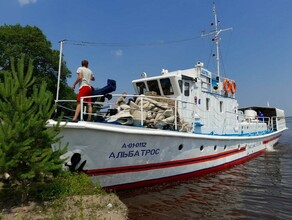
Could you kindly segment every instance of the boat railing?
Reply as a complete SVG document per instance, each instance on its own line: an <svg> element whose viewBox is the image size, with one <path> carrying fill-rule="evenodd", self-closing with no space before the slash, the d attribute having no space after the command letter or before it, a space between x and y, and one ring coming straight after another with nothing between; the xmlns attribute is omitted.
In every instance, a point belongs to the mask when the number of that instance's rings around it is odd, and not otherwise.
<svg viewBox="0 0 292 220"><path fill-rule="evenodd" d="M135 101L133 105L137 108L139 118L135 114L136 126L158 128L164 129L164 128L188 132L191 132L196 126L199 127L209 123L213 124L213 127L217 127L218 131L221 129L220 133L225 133L224 128L230 126L234 125L234 118L236 117L234 112L224 112L224 126L222 126L222 117L219 115L223 112L218 112L210 118L210 115L206 114L199 114L199 112L206 112L200 109L200 105L197 105L193 102L158 96L135 95L115 94L111 94L111 99L106 99L101 95L97 95L82 97L80 102L81 106L80 120L82 121L86 120L85 115L91 114L97 118L106 119L111 116L111 112L116 112L118 111L109 111L113 109L117 109L115 102L118 97L125 96L129 100ZM85 98L100 99L105 99L101 101L95 101L92 103L95 107L93 113L88 113L86 106ZM172 111L172 114L167 117L159 116L162 112L167 110ZM149 108L148 103L153 99L152 104L157 108ZM75 102L77 101L60 100L60 103L65 102ZM75 108L69 111L74 112ZM162 105L160 109L159 109L158 105ZM63 109L67 108L60 105ZM69 117L65 117L66 119L70 119ZM152 117L152 123L151 120L150 114ZM158 126L159 123L161 127Z"/></svg>
<svg viewBox="0 0 292 220"><path fill-rule="evenodd" d="M271 122L271 118L269 117L261 117L263 116L259 117L256 119L257 125L257 132L261 132L263 131L261 126L259 125L266 124L267 128L266 126L266 131L268 131L268 132L272 130L273 130Z"/></svg>
<svg viewBox="0 0 292 220"><path fill-rule="evenodd" d="M242 111L234 112L230 111L226 111L225 113L224 120L224 125L221 127L225 128L232 127L237 129L239 133L246 134L252 133L253 134L257 134L260 132L265 132L273 130L272 119L269 117L264 117L246 118ZM224 131L221 132L224 133Z"/></svg>
<svg viewBox="0 0 292 220"><path fill-rule="evenodd" d="M80 112L80 121L84 121L84 115L88 115L90 114L94 116L97 116L98 114L97 112L91 113L87 112L87 108L84 106L88 103L87 102L83 100L89 98L95 99L100 98L101 98L105 97L102 95L94 95L90 96L85 96L80 98L81 111ZM113 108L111 107L115 104L113 103L105 102L95 101L91 103L95 106L98 106L98 110L99 108L100 107L104 109ZM105 105L106 104L108 105Z"/></svg>
<svg viewBox="0 0 292 220"><path fill-rule="evenodd" d="M62 112L64 113L63 118L63 119L68 120L72 120L73 114L74 116L76 102L78 101L74 100L57 100L59 101L55 101L55 103L57 106L56 111L55 109L55 113L53 117L54 118L56 118L61 115L59 114Z"/></svg>
<svg viewBox="0 0 292 220"><path fill-rule="evenodd" d="M135 113L133 117L135 121L134 125L138 126L145 127L144 126L171 130L190 131L192 128L192 123L191 123L194 119L194 109L193 107L194 103L179 100L172 98L165 97L152 95L135 95L115 94L111 94L111 100L104 100L101 102L96 101L91 104L96 105L98 110L91 113L94 116L106 116L110 109L118 109L115 103L116 99L122 96L126 97L129 101L127 106L119 106L127 108L120 111ZM89 98L96 99L100 99L104 97L103 95L96 95L83 97L80 99L81 109L80 120L83 121L85 115L89 114L86 108L84 108L86 103L85 103L84 99ZM188 108L183 108L184 104L188 106ZM131 99L132 103L129 103Z"/></svg>
<svg viewBox="0 0 292 220"><path fill-rule="evenodd" d="M252 119L250 118L244 118L243 122L247 123L249 127L252 124L256 124L255 131L253 131L257 133L260 132L267 132L274 130L273 127L272 123L272 119L271 117L259 116L261 117L256 116L256 117ZM263 128L263 125L267 125L265 126Z"/></svg>
<svg viewBox="0 0 292 220"><path fill-rule="evenodd" d="M283 122L276 117L259 117L252 120L244 118L244 114L241 112L223 112L215 111L213 116L206 114L201 115L197 112L204 112L199 106L192 102L184 101L166 97L159 96L114 94L110 94L110 98L107 98L103 95L97 95L82 97L80 102L81 106L80 120L82 121L86 120L85 115L91 114L96 121L102 120L106 122L109 117L119 112L115 102L120 96L125 96L128 101L128 109L123 109L122 111L134 112L139 114L135 114L131 117L135 120L134 126L148 127L153 128L164 129L188 132L193 131L197 125L197 128L211 123L213 127L217 127L218 132L223 134L227 132L228 127L234 127L236 122L244 121L248 123L255 123L259 124L266 123L268 130L277 130L279 123ZM76 100L58 100L58 107L73 115L75 110L72 104L76 104ZM84 100L86 98L91 98L95 101L92 103L94 111L89 113ZM71 118L65 114L64 117L67 121L73 118ZM255 130L262 131L263 126L257 126L259 127ZM71 104L71 108L65 105L66 102ZM240 133L242 129L241 126L238 126ZM221 117L220 114L224 114L224 117ZM130 105L130 100L133 102Z"/></svg>
<svg viewBox="0 0 292 220"><path fill-rule="evenodd" d="M286 122L285 117L273 116L271 118L271 124L270 126L271 130L277 131L277 130L281 129L285 129L286 127Z"/></svg>

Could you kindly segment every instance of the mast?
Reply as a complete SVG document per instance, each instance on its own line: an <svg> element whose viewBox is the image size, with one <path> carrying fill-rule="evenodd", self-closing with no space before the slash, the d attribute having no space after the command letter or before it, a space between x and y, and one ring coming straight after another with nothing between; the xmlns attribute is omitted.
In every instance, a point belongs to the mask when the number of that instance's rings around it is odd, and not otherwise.
<svg viewBox="0 0 292 220"><path fill-rule="evenodd" d="M213 31L207 34L202 34L201 36L203 37L211 35L214 35L214 38L211 40L215 41L216 47L216 62L217 76L220 77L220 55L219 44L220 40L219 35L220 33L225 31L232 30L232 28L220 29L219 28L219 22L217 18L215 3L213 5L214 23L210 24L215 26L215 31Z"/></svg>
<svg viewBox="0 0 292 220"><path fill-rule="evenodd" d="M60 42L59 40L60 46L59 61L58 74L57 87L56 98L55 102L58 102L59 98L59 90L60 84L61 68L62 60L63 48L63 44L65 40L61 40Z"/></svg>
<svg viewBox="0 0 292 220"><path fill-rule="evenodd" d="M217 68L217 75L219 78L220 74L220 61L219 44L219 39L220 41L219 34L220 32L218 30L218 21L216 11L215 4L213 4L213 9L214 19L215 31L215 35L216 51L216 60L217 66L216 64Z"/></svg>

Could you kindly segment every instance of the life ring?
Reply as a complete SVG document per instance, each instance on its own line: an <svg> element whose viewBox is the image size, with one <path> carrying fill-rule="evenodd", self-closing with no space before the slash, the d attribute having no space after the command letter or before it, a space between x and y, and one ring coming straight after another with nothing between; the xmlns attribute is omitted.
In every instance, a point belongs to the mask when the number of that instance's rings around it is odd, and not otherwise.
<svg viewBox="0 0 292 220"><path fill-rule="evenodd" d="M231 81L230 84L230 90L232 94L235 94L236 90L236 83L233 81Z"/></svg>
<svg viewBox="0 0 292 220"><path fill-rule="evenodd" d="M229 80L225 79L224 78L223 85L223 89L227 94L230 90L231 89Z"/></svg>

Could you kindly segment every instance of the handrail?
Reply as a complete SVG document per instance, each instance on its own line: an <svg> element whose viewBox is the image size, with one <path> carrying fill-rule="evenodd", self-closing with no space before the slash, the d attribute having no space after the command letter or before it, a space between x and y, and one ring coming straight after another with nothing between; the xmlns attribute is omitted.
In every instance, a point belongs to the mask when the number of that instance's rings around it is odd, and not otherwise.
<svg viewBox="0 0 292 220"><path fill-rule="evenodd" d="M193 102L189 101L184 101L166 97L158 96L135 95L115 94L111 94L113 98L123 96L134 98L139 101L135 103L139 105L139 107L135 109L141 112L139 116L134 122L138 122L141 127L150 125L154 125L156 128L160 128L158 124L156 124L157 121L153 122L149 117L151 114L153 119L157 116L158 112L165 109L171 109L173 118L169 121L165 120L163 122L171 129L185 131L190 129L193 131L195 128L193 123L198 117L203 125L208 125L209 122L214 124L216 128L220 130L223 122L221 121L219 115L222 113L218 111L212 113L213 121L208 121L207 115L199 113L205 112L200 107ZM222 134L237 126L240 132L242 128L238 125L243 122L257 124L254 127L254 131L260 131L264 128L260 124L267 124L266 130L276 130L278 125L278 121L276 116L270 117L263 117L251 119L245 118L243 112L239 111L238 112L230 111L224 111L225 116L224 125L223 127L228 129L220 131ZM107 113L110 111L104 111L111 108L115 105L115 101L109 100L102 102L92 102L93 105L98 105L96 112L90 113L86 112L84 99L89 98L94 98L105 97L102 95L94 95L88 96L81 97L80 102L81 107L80 114L80 120L84 121L84 114L91 114L97 116L101 116L107 120ZM156 101L161 103L165 103L166 108L162 107L158 110L153 111L154 107L149 109L145 104L152 99L154 106ZM76 100L58 100L57 103L66 102L76 102ZM146 118L146 124L144 123ZM234 119L237 117L238 120ZM150 111L152 111L150 115ZM173 101L166 101L171 100Z"/></svg>

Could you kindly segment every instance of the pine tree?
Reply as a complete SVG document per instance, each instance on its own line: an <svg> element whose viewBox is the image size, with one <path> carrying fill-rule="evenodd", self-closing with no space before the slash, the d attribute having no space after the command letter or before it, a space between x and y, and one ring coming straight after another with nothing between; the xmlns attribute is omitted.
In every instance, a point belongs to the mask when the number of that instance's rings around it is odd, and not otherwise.
<svg viewBox="0 0 292 220"><path fill-rule="evenodd" d="M53 97L51 93L46 90L46 83L42 81L41 85L36 85L33 75L33 69L32 60L29 61L28 69L25 74L24 63L24 55L17 61L17 67L15 67L15 63L13 58L11 58L11 73L0 71L2 75L0 83L0 174L7 173L10 175L10 180L14 185L19 186L26 192L29 186L33 183L45 181L61 173L63 161L59 157L65 152L57 151L53 152L50 144L55 143L60 139L56 138L60 131L59 123L55 128L46 128L46 122L51 116L55 109L53 102Z"/></svg>

